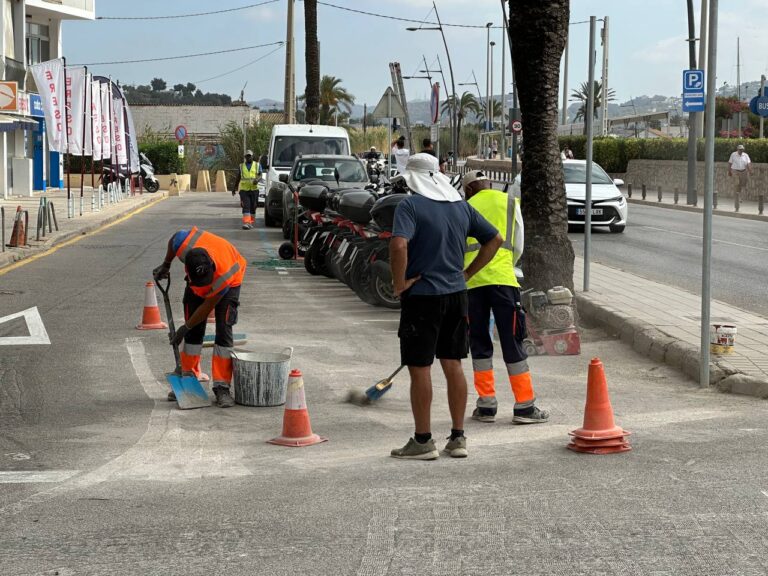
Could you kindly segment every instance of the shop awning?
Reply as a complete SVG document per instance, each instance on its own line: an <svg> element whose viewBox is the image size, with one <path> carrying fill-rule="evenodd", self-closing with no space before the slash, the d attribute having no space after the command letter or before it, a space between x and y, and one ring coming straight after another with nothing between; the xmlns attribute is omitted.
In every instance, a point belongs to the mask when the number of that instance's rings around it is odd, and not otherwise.
<svg viewBox="0 0 768 576"><path fill-rule="evenodd" d="M0 132L7 132L14 131L18 129L32 129L36 128L38 124L36 120L20 116L0 115Z"/></svg>

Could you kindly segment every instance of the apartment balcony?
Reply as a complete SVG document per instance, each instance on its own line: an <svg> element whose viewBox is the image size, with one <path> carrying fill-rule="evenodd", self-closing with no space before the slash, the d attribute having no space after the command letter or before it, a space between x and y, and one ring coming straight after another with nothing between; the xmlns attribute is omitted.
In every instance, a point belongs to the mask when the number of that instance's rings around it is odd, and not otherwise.
<svg viewBox="0 0 768 576"><path fill-rule="evenodd" d="M95 20L95 4L96 0L26 0L26 12L34 18L50 18L63 20L70 19Z"/></svg>

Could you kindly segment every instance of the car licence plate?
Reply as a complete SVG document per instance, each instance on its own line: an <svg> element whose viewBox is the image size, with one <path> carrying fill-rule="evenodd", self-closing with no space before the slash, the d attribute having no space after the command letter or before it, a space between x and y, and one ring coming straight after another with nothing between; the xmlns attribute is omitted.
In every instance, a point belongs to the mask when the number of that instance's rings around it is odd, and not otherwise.
<svg viewBox="0 0 768 576"><path fill-rule="evenodd" d="M603 209L601 208L593 208L591 211L591 215L603 215ZM584 216L586 212L586 208L577 208L576 210L576 214L582 216Z"/></svg>

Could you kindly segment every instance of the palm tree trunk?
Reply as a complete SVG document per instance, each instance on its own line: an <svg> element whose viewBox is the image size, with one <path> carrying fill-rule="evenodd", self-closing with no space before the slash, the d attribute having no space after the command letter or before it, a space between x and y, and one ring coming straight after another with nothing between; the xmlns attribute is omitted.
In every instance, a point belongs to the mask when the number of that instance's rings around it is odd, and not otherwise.
<svg viewBox="0 0 768 576"><path fill-rule="evenodd" d="M305 45L306 79L305 105L306 109L306 124L317 124L319 112L320 94L320 72L319 51L317 35L317 0L304 0L305 20Z"/></svg>
<svg viewBox="0 0 768 576"><path fill-rule="evenodd" d="M568 32L570 0L550 0L546 2L532 2L528 0L509 0L510 16L509 34L525 141L522 160L522 209L525 225L525 247L523 262L526 288L545 290L558 285L573 288L574 251L568 236L566 195L557 136L560 62Z"/></svg>

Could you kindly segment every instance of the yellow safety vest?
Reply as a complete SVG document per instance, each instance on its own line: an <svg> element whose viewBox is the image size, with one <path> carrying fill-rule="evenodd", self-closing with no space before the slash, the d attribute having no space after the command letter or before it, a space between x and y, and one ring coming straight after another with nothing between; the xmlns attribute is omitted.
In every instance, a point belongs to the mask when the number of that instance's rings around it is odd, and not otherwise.
<svg viewBox="0 0 768 576"><path fill-rule="evenodd" d="M520 287L515 272L515 265L522 254L524 232L522 216L520 209L520 199L498 190L488 189L478 192L467 201L474 208L491 224L498 230L504 241L493 259L467 282L468 289L489 285L500 285ZM480 248L478 241L470 236L467 240L464 263L465 270L475 258Z"/></svg>
<svg viewBox="0 0 768 576"><path fill-rule="evenodd" d="M241 174L240 187L240 191L251 191L257 189L257 184L253 181L258 178L259 171L257 162L252 162L250 171L245 163L240 164L240 176Z"/></svg>

